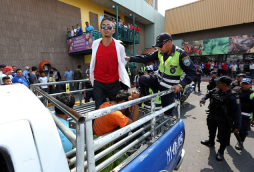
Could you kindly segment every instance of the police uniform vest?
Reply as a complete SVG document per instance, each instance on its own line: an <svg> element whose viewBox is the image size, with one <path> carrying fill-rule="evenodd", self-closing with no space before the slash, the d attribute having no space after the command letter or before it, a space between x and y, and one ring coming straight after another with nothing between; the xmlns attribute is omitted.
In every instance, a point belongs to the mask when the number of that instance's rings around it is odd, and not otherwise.
<svg viewBox="0 0 254 172"><path fill-rule="evenodd" d="M176 46L175 47L175 52L173 56L170 55L164 63L163 54L162 56L160 49L158 52L158 58L160 61L159 69L158 74L158 80L160 84L161 85L166 88L170 88L174 85L178 84L180 82L181 76L183 72L183 69L180 67L179 60L181 53L183 50Z"/></svg>
<svg viewBox="0 0 254 172"><path fill-rule="evenodd" d="M250 97L253 92L254 92L253 90L243 91L240 89L238 89L237 92L239 94L241 105L241 109L242 117L250 119L252 119L253 114L252 109L252 102L251 97Z"/></svg>
<svg viewBox="0 0 254 172"><path fill-rule="evenodd" d="M155 102L155 109L156 111L161 109L162 106L161 103L160 97L156 97ZM151 101L147 101L146 103L145 101L142 107L149 109L151 109ZM149 88L149 93L152 94L153 94L153 92L151 88Z"/></svg>
<svg viewBox="0 0 254 172"><path fill-rule="evenodd" d="M213 91L213 92L210 99L210 103L209 108L211 115L214 115L219 116L226 119L226 117L225 113L227 113L227 117L228 116L232 118L232 113L233 115L232 108L230 106L230 97L232 94L236 94L237 93L231 90L225 95L223 95L223 96L219 94L219 90L218 88Z"/></svg>
<svg viewBox="0 0 254 172"><path fill-rule="evenodd" d="M216 77L214 78L213 78L209 80L209 84L207 86L208 91L209 90L213 90L216 86L216 80L215 82Z"/></svg>
<svg viewBox="0 0 254 172"><path fill-rule="evenodd" d="M128 75L131 75L131 71L129 67L128 68Z"/></svg>
<svg viewBox="0 0 254 172"><path fill-rule="evenodd" d="M141 72L144 72L145 71L145 67L141 67Z"/></svg>

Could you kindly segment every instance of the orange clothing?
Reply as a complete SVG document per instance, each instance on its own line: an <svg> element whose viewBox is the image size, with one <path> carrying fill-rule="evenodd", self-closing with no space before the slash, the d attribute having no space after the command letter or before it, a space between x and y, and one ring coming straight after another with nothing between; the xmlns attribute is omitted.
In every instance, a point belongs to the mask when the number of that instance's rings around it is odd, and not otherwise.
<svg viewBox="0 0 254 172"><path fill-rule="evenodd" d="M115 129L119 126L121 128L125 127L129 120L129 118L124 115L123 115L121 111L118 111L111 113L95 119L93 127L94 134L100 136L105 134L109 132L114 130ZM102 104L99 109L107 107L112 106L109 102L106 102Z"/></svg>

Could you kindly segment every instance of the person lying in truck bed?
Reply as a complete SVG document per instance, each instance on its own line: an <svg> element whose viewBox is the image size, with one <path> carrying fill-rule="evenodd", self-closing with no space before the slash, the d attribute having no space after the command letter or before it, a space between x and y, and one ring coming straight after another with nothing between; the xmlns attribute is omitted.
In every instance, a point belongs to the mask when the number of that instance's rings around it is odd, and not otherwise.
<svg viewBox="0 0 254 172"><path fill-rule="evenodd" d="M134 106L129 108L114 112L100 117L96 118L94 122L93 129L94 135L98 135L101 136L105 134L114 130L119 127L122 128L138 120L139 118L139 109L138 105L134 105ZM123 90L120 90L116 96L115 100L114 101L106 102L101 105L99 109L104 108L118 104L131 100L137 99L140 95L137 91L133 90L131 94L127 91ZM125 116L129 114L132 113L132 119L128 118L129 117Z"/></svg>

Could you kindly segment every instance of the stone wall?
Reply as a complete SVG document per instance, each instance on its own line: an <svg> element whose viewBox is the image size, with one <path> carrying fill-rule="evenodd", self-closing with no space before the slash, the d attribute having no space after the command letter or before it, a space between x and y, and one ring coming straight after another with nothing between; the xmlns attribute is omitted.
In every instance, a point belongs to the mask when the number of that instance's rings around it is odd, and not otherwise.
<svg viewBox="0 0 254 172"><path fill-rule="evenodd" d="M19 68L24 69L25 66L39 66L40 62L45 60L48 61L63 74L67 66L70 66L71 70L76 69L78 64L84 65L84 59L83 55L69 56L66 44L66 31L67 27L71 28L72 25L81 24L81 16L80 9L76 7L60 2L57 0L0 0L1 9L0 12L0 30L2 34L0 37L0 64L5 64L11 66L15 65Z"/></svg>

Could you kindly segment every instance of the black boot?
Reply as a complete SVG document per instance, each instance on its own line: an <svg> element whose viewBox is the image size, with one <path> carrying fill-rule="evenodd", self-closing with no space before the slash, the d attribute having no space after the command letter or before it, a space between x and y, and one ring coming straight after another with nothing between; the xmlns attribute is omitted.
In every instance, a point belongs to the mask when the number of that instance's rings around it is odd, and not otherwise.
<svg viewBox="0 0 254 172"><path fill-rule="evenodd" d="M247 135L245 134L239 133L239 135L241 139L241 144L238 140L238 142L235 146L235 149L240 150L244 149L243 148L243 143L245 140Z"/></svg>
<svg viewBox="0 0 254 172"><path fill-rule="evenodd" d="M215 144L215 142L210 140L203 140L202 139L201 144L208 146L214 146Z"/></svg>
<svg viewBox="0 0 254 172"><path fill-rule="evenodd" d="M217 161L221 161L224 160L224 150L220 148L217 153L216 155L216 159Z"/></svg>

